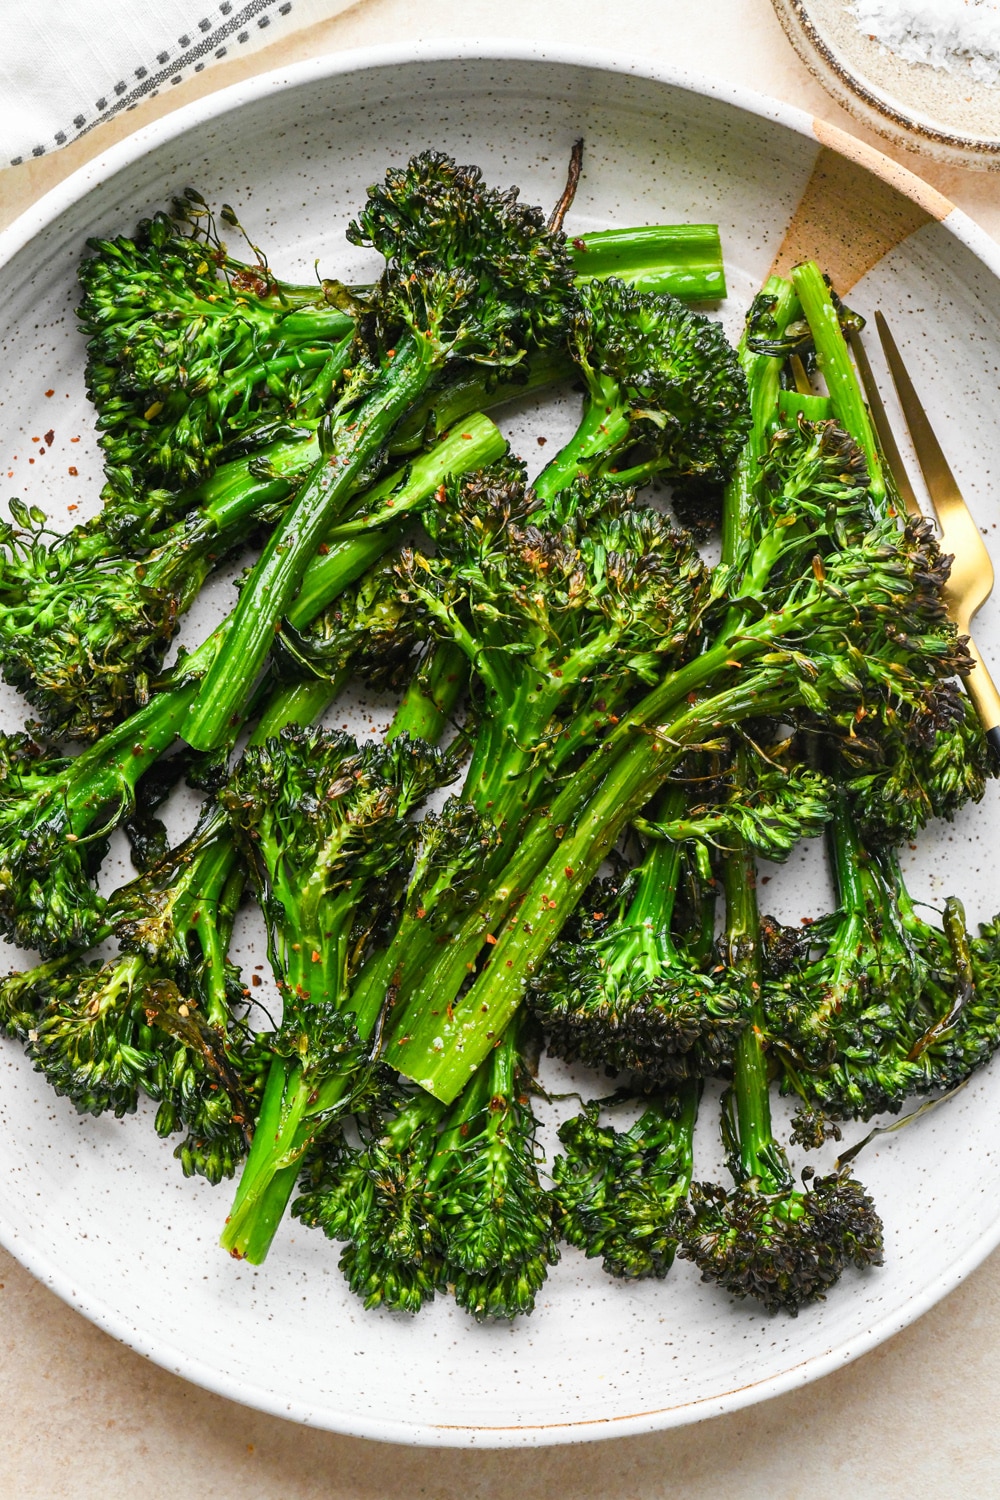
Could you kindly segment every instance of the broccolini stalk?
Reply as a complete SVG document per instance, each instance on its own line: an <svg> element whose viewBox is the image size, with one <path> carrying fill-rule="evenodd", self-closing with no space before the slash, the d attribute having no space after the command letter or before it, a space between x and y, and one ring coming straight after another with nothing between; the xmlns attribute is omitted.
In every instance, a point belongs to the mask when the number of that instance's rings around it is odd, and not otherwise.
<svg viewBox="0 0 1000 1500"><path fill-rule="evenodd" d="M357 473L371 464L404 414L450 361L467 357L505 369L522 363L530 345L557 334L564 322L572 274L562 235L547 234L540 211L517 205L514 195L485 189L478 172L427 152L371 190L367 204L348 234L356 242L375 246L386 258L386 270L374 293L354 358L355 372L336 404L331 421L330 449L269 540L240 597L227 640L203 682L183 734L195 748L212 749L224 737L226 724L247 699L246 678L233 672L236 664L256 674L271 647L273 632L299 584L308 559L343 505Z"/></svg>
<svg viewBox="0 0 1000 1500"><path fill-rule="evenodd" d="M691 1189L692 1222L685 1233L681 1255L696 1262L705 1281L716 1281L736 1297L754 1296L770 1311L782 1309L794 1315L802 1304L821 1298L840 1277L847 1262L862 1268L882 1263L882 1224L862 1186L844 1171L817 1180L804 1190L796 1189L785 1153L774 1136L771 1121L767 1064L761 1036L761 943L753 861L745 851L735 850L722 859L726 903L725 961L733 974L749 991L753 1021L738 1041L734 1057L732 1099L723 1122L730 1149L730 1167L737 1185L730 1194L714 1184L694 1184Z"/></svg>
<svg viewBox="0 0 1000 1500"><path fill-rule="evenodd" d="M87 389L97 408L107 462L111 504L119 484L125 492L148 477L194 479L210 465L228 435L276 414L284 416L295 409L309 374L322 369L339 345L341 363L353 332L353 320L328 300L330 285L295 289L276 282L263 260L255 268L233 263L211 227L206 242L197 234L183 234L167 215L160 213L140 225L135 239L91 240L79 274L84 293L78 316L88 340Z"/></svg>
<svg viewBox="0 0 1000 1500"><path fill-rule="evenodd" d="M271 960L285 1003L281 1026L268 1043L273 1056L254 1140L221 1243L234 1255L259 1263L265 1256L292 1191L303 1155L317 1133L345 1106L364 1067L364 1046L346 1006L348 981L396 876L407 869L415 830L404 817L441 775L440 759L401 738L389 746L357 745L347 734L286 733L258 748L248 749L223 794L238 842L249 859L264 911L269 916Z"/></svg>
<svg viewBox="0 0 1000 1500"><path fill-rule="evenodd" d="M0 658L5 676L41 710L46 731L91 740L147 701L162 667L163 658L182 617L215 564L255 526L279 513L293 486L286 478L254 477L240 464L231 475L216 474L202 507L150 539L152 549L134 563L107 549L95 556L96 531L83 527L50 545L42 515L11 504L24 530L8 528L0 600L6 607L0 622ZM424 481L441 478L449 461L462 465L478 453L494 453L503 443L487 417L475 413L455 432L368 491L354 506L363 513L327 537L319 552L384 527L395 537L408 514L423 505L435 489ZM323 570L313 558L292 611L297 620L308 619L315 588L323 586Z"/></svg>
<svg viewBox="0 0 1000 1500"><path fill-rule="evenodd" d="M247 1243L253 1238L253 1254L265 1255L294 1188L301 1156L326 1123L321 1110L310 1107L298 1124L298 1138L292 1150L288 1130L284 1134L289 1160L276 1169L266 1161L257 1174L256 1189L251 1182L245 1192L242 1180L233 1215L248 1195L255 1194L252 1204L243 1211ZM406 755L408 741L421 738L429 744L441 733L464 686L463 674L445 670L446 662L441 662L442 671L430 674L434 690L433 713L421 693L416 707L412 698L401 703L384 741L387 747L399 740L401 752ZM384 993L371 986L366 995L339 996L345 1019L359 1043L365 1043L375 1030L384 1004ZM328 1077L311 1105L322 1103L329 1117L335 1117L358 1085L358 1054L335 1076ZM275 1122L281 1116L276 1104L278 1085L273 1083L271 1104ZM356 1253L357 1265L369 1268L369 1254L358 1249ZM367 1268L356 1272L363 1279L368 1276ZM336 1154L345 1149L338 1143L334 1148ZM415 1286L423 1285L418 1275ZM257 1154L264 1156L263 1144ZM276 1067L271 1077L278 1078ZM263 742L258 728L258 742Z"/></svg>
<svg viewBox="0 0 1000 1500"><path fill-rule="evenodd" d="M401 570L408 593L420 604L437 630L447 633L465 653L485 696L465 785L464 798L494 822L507 848L548 780L621 712L637 682L647 682L691 649L708 583L704 566L692 544L653 512L633 510L611 489L585 518L575 513L575 498L567 494L565 523L535 519L520 467L510 461L447 488L446 503L429 511L424 521L435 542L434 557L404 551Z"/></svg>
<svg viewBox="0 0 1000 1500"><path fill-rule="evenodd" d="M466 656L456 644L445 640L436 642L422 655L417 669L410 679L402 701L385 736L386 744L403 734L435 745L445 733L451 716L468 682L469 670Z"/></svg>
<svg viewBox="0 0 1000 1500"><path fill-rule="evenodd" d="M584 919L579 937L554 943L531 988L531 1003L545 1030L550 1049L569 1060L580 1059L594 1066L635 1073L648 1085L713 1073L731 1057L733 1044L746 1022L745 1006L738 991L693 967L679 951L670 932L683 852L679 843L653 838L639 866L626 877L610 912L597 912ZM661 799L660 816L667 820L683 810L687 792L680 786L668 789Z"/></svg>
<svg viewBox="0 0 1000 1500"><path fill-rule="evenodd" d="M806 261L792 270L792 280L813 339L819 368L824 377L837 421L849 433L864 455L869 477L868 489L875 509L883 507L886 501L886 487L880 451L872 423L843 333L839 313L831 297L829 285L815 261Z"/></svg>
<svg viewBox="0 0 1000 1500"><path fill-rule="evenodd" d="M623 1132L600 1124L601 1101L592 1101L580 1115L563 1123L558 1132L565 1151L553 1164L554 1190L561 1235L590 1258L600 1256L607 1274L624 1279L664 1278L671 1268L685 1228L687 1197L693 1172L693 1138L702 1083L693 1078L644 1101L642 1113L631 1127Z"/></svg>
<svg viewBox="0 0 1000 1500"><path fill-rule="evenodd" d="M102 840L132 807L139 777L171 745L203 673L229 629L225 622L178 665L172 686L157 694L146 706L73 759L43 759L41 748L27 736L8 736L0 742L0 929L22 947L37 948L46 956L91 945L101 925L104 903L91 882L104 851ZM393 543L395 532L378 531L348 538L312 560L306 572L292 624L306 623L361 574ZM504 440L490 422L474 438L454 437L412 463L403 489L392 491L396 503L404 510L414 495L432 495L452 470L489 460L505 449ZM228 728L234 740L239 721Z"/></svg>
<svg viewBox="0 0 1000 1500"><path fill-rule="evenodd" d="M653 513L618 509L616 493L605 487L585 518L575 512L579 495L563 495L567 520L534 525L531 513L521 519L526 502L521 471L508 463L451 488L452 502L425 518L438 544L434 558L404 553L406 589L461 648L486 691L461 800L428 833L397 932L387 950L373 959L357 982L356 994L387 987L397 1002L422 973L431 987L444 944L515 843L522 823L561 772L623 711L638 682L649 680L663 662L683 656L695 635L707 575L693 545Z"/></svg>
<svg viewBox="0 0 1000 1500"><path fill-rule="evenodd" d="M457 1300L478 1319L509 1318L531 1311L548 1267L558 1259L550 1196L539 1184L536 1156L536 1122L530 1106L531 1077L523 1025L516 1021L449 1111L422 1091L402 1100L394 1114L377 1113L360 1150L328 1137L312 1152L293 1213L333 1238L348 1240L340 1262L352 1288L369 1307L382 1304L412 1312L446 1283L453 1285Z"/></svg>
<svg viewBox="0 0 1000 1500"><path fill-rule="evenodd" d="M588 233L569 241L577 284L614 277L642 292L668 294L689 302L717 300L726 297L726 285L718 227L713 224L619 228Z"/></svg>

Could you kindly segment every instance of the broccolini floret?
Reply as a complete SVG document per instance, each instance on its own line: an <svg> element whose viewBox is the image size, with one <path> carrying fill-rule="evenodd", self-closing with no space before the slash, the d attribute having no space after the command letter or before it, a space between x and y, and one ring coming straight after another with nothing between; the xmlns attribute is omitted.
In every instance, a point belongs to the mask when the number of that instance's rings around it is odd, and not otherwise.
<svg viewBox="0 0 1000 1500"><path fill-rule="evenodd" d="M693 1080L682 1084L672 1093L659 1093L641 1101L641 1114L626 1131L600 1124L601 1101L594 1101L579 1115L561 1124L558 1135L565 1151L553 1164L554 1190L561 1236L591 1257L601 1256L607 1274L623 1279L664 1278L671 1268L684 1233L687 1216L687 1198L693 1170L694 1129L702 1084Z"/></svg>

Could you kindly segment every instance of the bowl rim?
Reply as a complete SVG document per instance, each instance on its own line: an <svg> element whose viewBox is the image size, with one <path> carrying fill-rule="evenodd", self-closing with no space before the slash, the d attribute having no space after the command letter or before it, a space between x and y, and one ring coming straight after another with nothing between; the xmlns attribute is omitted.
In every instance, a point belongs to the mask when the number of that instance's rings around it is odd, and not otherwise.
<svg viewBox="0 0 1000 1500"><path fill-rule="evenodd" d="M785 127L856 162L925 207L930 199L937 206L934 216L999 279L1000 246L970 218L910 170L845 131L783 101L702 73L594 48L472 37L360 48L319 55L225 87L149 123L75 170L0 232L0 268L98 184L127 169L145 155L193 129L273 93L289 91L318 80L409 64L459 64L470 61L538 64L624 75L706 96ZM789 1392L853 1361L915 1321L958 1285L1000 1242L1000 1217L938 1277L896 1311L873 1321L865 1330L772 1376L719 1394L615 1417L499 1426L395 1421L367 1414L335 1414L232 1377L131 1324L128 1317L93 1294L82 1291L40 1248L20 1245L18 1229L0 1205L0 1242L24 1267L91 1322L154 1363L218 1395L279 1417L349 1436L415 1446L470 1446L494 1448L572 1443L636 1435L707 1419Z"/></svg>

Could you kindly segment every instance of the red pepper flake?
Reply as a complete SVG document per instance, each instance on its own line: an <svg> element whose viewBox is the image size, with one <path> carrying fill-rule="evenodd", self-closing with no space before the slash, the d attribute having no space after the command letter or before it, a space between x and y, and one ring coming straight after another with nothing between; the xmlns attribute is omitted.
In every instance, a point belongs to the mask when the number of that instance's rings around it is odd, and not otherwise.
<svg viewBox="0 0 1000 1500"><path fill-rule="evenodd" d="M468 433L462 433L461 436L463 440L472 440L472 434Z"/></svg>
<svg viewBox="0 0 1000 1500"><path fill-rule="evenodd" d="M488 945L492 946L496 945L498 940L495 936L491 934L487 934L485 940Z"/></svg>
<svg viewBox="0 0 1000 1500"><path fill-rule="evenodd" d="M329 551L329 546L325 542L321 542L317 550L319 555L324 556L328 555Z"/></svg>
<svg viewBox="0 0 1000 1500"><path fill-rule="evenodd" d="M68 466L68 472L69 476L74 477L78 477L78 471L77 467L73 466Z"/></svg>
<svg viewBox="0 0 1000 1500"><path fill-rule="evenodd" d="M251 976L251 985L254 987L261 987L262 981L259 974L253 973Z"/></svg>
<svg viewBox="0 0 1000 1500"><path fill-rule="evenodd" d="M133 755L138 756L142 756L145 752L144 747L141 743L133 744L132 751Z"/></svg>
<svg viewBox="0 0 1000 1500"><path fill-rule="evenodd" d="M77 510L79 506L75 503L67 505L67 510L71 512ZM71 470L71 473L76 472Z"/></svg>
<svg viewBox="0 0 1000 1500"><path fill-rule="evenodd" d="M44 392L46 398L51 398L55 393L54 389L49 389Z"/></svg>
<svg viewBox="0 0 1000 1500"><path fill-rule="evenodd" d="M543 436L539 436L536 440L539 447L543 447L547 444L547 439Z"/></svg>
<svg viewBox="0 0 1000 1500"><path fill-rule="evenodd" d="M31 440L34 443L39 443L41 440L41 438L37 436L33 436Z"/></svg>
<svg viewBox="0 0 1000 1500"><path fill-rule="evenodd" d="M574 871L571 867L567 865L564 869L564 874L567 879L572 879L574 875Z"/></svg>
<svg viewBox="0 0 1000 1500"><path fill-rule="evenodd" d="M77 436L71 437L70 442L73 443L77 443L81 440L78 434Z"/></svg>
<svg viewBox="0 0 1000 1500"><path fill-rule="evenodd" d="M586 242L581 238L573 238L572 244L574 249L580 253L586 253L588 249Z"/></svg>
<svg viewBox="0 0 1000 1500"><path fill-rule="evenodd" d="M317 963L321 961L321 955L318 951L314 949L311 954L311 960L313 963Z"/></svg>
<svg viewBox="0 0 1000 1500"><path fill-rule="evenodd" d="M44 440L47 446L51 447L53 445L55 436L54 429L49 429L44 435Z"/></svg>

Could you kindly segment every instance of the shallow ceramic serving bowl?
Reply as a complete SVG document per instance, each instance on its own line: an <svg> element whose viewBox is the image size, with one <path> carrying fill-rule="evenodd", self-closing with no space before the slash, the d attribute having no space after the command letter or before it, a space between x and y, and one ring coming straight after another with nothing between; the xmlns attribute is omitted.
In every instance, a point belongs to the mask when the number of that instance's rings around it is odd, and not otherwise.
<svg viewBox="0 0 1000 1500"><path fill-rule="evenodd" d="M850 0L774 0L774 8L789 38L805 64L837 101L858 119L894 143L952 165L1000 171L1000 88L920 62L907 61L858 28L851 13Z"/></svg>
<svg viewBox="0 0 1000 1500"><path fill-rule="evenodd" d="M992 540L1000 515L992 492L1000 335L1000 251L937 195L869 149L781 104L627 60L488 44L402 54L389 50L321 59L219 94L144 130L71 178L0 238L4 291L0 314L0 460L8 491L45 507L62 526L94 509L101 471L83 390L81 342L74 326L75 268L87 234L123 231L190 183L216 203L231 201L280 274L309 276L316 255L327 273L359 278L371 263L344 243L342 230L368 184L414 149L439 146L547 205L559 195L571 141L586 137L586 169L568 229L683 220L720 222L731 293L721 312L735 334L750 296L771 267L816 252L860 311L885 307L977 517ZM951 1288L1000 1240L1000 1156L995 1145L1000 1076L988 1071L945 1107L866 1149L857 1167L886 1219L886 1268L863 1277L851 1272L826 1302L791 1320L730 1302L680 1263L665 1283L618 1286L572 1250L553 1271L533 1316L512 1327L479 1327L444 1297L415 1319L363 1311L340 1279L335 1246L287 1221L264 1267L234 1264L215 1245L231 1190L188 1181L147 1120L80 1119L38 1079L13 1043L0 1046L0 1239L27 1267L90 1318L155 1361L213 1390L286 1417L354 1434L413 1443L509 1445L600 1438L679 1424L760 1400L838 1367L902 1328ZM933 904L954 888L966 898L971 921L993 914L1000 809L995 794L951 826L929 832L907 863L916 892ZM821 910L829 899L818 849L768 876L768 906L792 921ZM573 402L564 398L508 414L517 448L539 462L538 437L555 444L573 425ZM712 1099L706 1100L698 1146L700 1175L721 1173ZM191 640L232 600L227 582L210 594L186 627ZM1000 651L997 610L985 610L980 635L986 655ZM240 938L245 965L264 965L263 949L249 928ZM386 704L357 704L355 723L375 722ZM2 722L14 728L22 712L8 692Z"/></svg>

